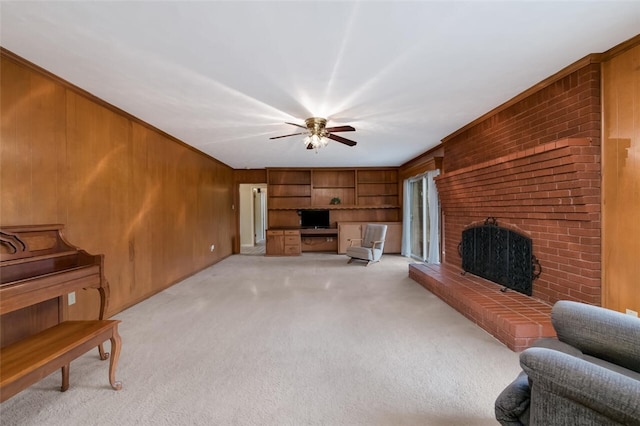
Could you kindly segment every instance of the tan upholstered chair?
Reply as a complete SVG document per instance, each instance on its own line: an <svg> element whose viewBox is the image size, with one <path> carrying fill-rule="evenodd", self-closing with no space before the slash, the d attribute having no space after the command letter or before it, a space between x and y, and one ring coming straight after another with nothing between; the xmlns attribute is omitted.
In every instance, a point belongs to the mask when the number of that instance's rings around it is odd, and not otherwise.
<svg viewBox="0 0 640 426"><path fill-rule="evenodd" d="M361 260L367 262L366 266L373 262L378 262L382 256L387 228L387 225L379 224L367 224L365 230L363 239L350 239L350 245L346 251L346 255L350 257L348 263L350 263L354 260ZM355 242L360 242L360 245L354 245Z"/></svg>

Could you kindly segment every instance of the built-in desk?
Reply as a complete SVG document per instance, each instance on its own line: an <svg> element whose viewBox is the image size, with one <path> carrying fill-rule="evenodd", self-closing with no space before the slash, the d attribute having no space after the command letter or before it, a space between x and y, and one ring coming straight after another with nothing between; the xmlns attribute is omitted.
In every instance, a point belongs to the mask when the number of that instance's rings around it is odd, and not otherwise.
<svg viewBox="0 0 640 426"><path fill-rule="evenodd" d="M363 237L367 222L339 222L337 228L285 228L271 229L267 231L267 255L298 255L302 252L330 252L344 254L350 243L350 239L359 239ZM374 223L382 223L388 226L385 242L384 253L401 253L402 222L370 222Z"/></svg>
<svg viewBox="0 0 640 426"><path fill-rule="evenodd" d="M338 228L315 228L311 229L285 228L277 228L267 230L266 235L266 256L291 256L300 255L301 252L337 252L337 244Z"/></svg>
<svg viewBox="0 0 640 426"><path fill-rule="evenodd" d="M301 228L300 233L302 237L307 236L338 236L338 228Z"/></svg>
<svg viewBox="0 0 640 426"><path fill-rule="evenodd" d="M337 252L337 244L338 228L304 228L300 230L302 249L303 252Z"/></svg>

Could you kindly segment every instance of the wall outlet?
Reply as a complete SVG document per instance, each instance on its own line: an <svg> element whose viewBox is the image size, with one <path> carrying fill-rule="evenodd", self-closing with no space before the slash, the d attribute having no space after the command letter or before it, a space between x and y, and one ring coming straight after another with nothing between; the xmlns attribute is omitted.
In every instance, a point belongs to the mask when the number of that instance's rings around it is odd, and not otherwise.
<svg viewBox="0 0 640 426"><path fill-rule="evenodd" d="M76 303L76 296L75 292L70 292L72 293L68 293L68 305L72 305Z"/></svg>
<svg viewBox="0 0 640 426"><path fill-rule="evenodd" d="M626 309L626 314L631 316L638 317L638 312L631 309Z"/></svg>
<svg viewBox="0 0 640 426"><path fill-rule="evenodd" d="M210 247L210 251L213 252L215 248L215 246L213 243Z"/></svg>

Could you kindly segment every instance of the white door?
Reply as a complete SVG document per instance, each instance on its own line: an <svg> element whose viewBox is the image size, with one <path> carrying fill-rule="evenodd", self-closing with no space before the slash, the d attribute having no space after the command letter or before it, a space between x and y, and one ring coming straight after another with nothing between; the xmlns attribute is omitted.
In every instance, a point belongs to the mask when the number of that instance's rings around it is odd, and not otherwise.
<svg viewBox="0 0 640 426"><path fill-rule="evenodd" d="M258 187L259 188L254 188L254 228L255 232L254 237L254 244L260 244L264 242L266 237L265 235L266 225L266 189Z"/></svg>

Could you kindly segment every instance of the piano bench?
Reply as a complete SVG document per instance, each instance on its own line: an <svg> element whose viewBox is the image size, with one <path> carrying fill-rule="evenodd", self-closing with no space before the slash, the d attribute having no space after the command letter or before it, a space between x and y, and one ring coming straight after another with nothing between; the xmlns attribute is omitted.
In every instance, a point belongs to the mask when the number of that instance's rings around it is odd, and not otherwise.
<svg viewBox="0 0 640 426"><path fill-rule="evenodd" d="M58 369L62 369L62 382L61 391L67 390L69 383L69 363L94 347L99 347L100 358L104 360L110 357L109 378L111 386L114 390L120 390L122 386L120 382L115 381L115 372L121 348L121 339L118 333L119 320L94 320L90 321L66 321L50 328L0 349L0 402L5 401L24 389L44 378ZM102 344L109 339L111 343L111 356L103 351Z"/></svg>

